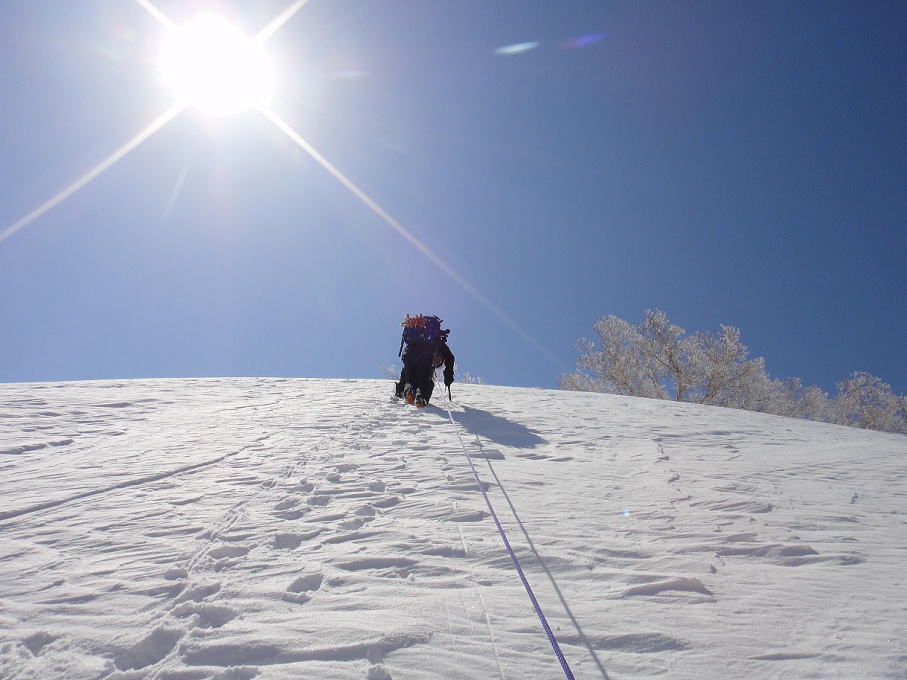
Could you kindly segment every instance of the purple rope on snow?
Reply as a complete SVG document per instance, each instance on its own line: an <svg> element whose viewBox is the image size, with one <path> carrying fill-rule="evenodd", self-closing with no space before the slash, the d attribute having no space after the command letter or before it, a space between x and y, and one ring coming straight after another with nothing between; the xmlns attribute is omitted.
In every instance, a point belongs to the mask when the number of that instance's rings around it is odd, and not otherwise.
<svg viewBox="0 0 907 680"><path fill-rule="evenodd" d="M457 435L467 460L488 508L510 557L529 597L553 650L559 661L567 679L571 680L575 679L543 612L525 575L520 563L507 538L504 530L496 514L483 484L480 479L460 434L459 428L450 410L446 408L451 423L455 426Z"/></svg>

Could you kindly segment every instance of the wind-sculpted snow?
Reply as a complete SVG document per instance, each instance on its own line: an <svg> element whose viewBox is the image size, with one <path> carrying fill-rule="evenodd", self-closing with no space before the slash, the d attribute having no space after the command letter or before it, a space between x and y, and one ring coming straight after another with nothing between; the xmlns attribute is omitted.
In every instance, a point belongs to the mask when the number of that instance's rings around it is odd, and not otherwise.
<svg viewBox="0 0 907 680"><path fill-rule="evenodd" d="M460 445L462 438L576 678L904 678L907 671L907 571L907 438L747 412L608 395L454 384L456 431L442 405L419 410L392 402L388 381L252 379L198 379L0 385L0 679L188 680L294 678L383 680L564 677L490 517Z"/></svg>

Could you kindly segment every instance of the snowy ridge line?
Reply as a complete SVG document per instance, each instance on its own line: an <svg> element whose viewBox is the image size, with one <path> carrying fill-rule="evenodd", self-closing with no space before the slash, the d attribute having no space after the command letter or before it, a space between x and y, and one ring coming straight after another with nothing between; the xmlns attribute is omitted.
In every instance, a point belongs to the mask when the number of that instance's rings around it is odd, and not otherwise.
<svg viewBox="0 0 907 680"><path fill-rule="evenodd" d="M504 544L543 628L554 652L558 659L565 675L568 680L575 680L574 676L526 577L518 558L513 550L481 480L461 436L460 429L449 408L445 408L450 421L454 427L462 449L484 499Z"/></svg>
<svg viewBox="0 0 907 680"><path fill-rule="evenodd" d="M24 515L56 507L85 498L155 481L216 464L230 457L257 446L263 441L267 439L272 435L265 435L256 439L253 443L214 459L188 465L174 469L130 480L102 488L84 492L65 498L48 501L17 510L0 512L0 523Z"/></svg>

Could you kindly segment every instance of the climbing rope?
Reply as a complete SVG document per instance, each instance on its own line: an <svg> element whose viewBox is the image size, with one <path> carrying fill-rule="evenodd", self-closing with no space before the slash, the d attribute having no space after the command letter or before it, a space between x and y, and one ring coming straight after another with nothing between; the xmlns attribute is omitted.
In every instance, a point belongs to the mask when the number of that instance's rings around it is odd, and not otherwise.
<svg viewBox="0 0 907 680"><path fill-rule="evenodd" d="M570 668L527 579L518 558L512 548L481 480L460 434L460 427L453 417L450 408L445 407L450 421L454 427L463 452L475 478L506 549L510 557L526 591L554 652L568 680L575 680Z"/></svg>

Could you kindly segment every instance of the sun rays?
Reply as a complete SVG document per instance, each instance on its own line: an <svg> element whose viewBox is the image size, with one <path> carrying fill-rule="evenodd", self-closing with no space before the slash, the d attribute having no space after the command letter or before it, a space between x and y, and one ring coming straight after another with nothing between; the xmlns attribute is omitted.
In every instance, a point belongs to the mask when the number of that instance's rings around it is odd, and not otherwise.
<svg viewBox="0 0 907 680"><path fill-rule="evenodd" d="M554 363L563 369L563 364L552 352L539 343L526 331L508 316L475 287L416 237L354 183L342 173L292 128L272 111L262 108L260 112L281 130L378 217L407 241L473 298L496 316L532 346Z"/></svg>
<svg viewBox="0 0 907 680"><path fill-rule="evenodd" d="M189 107L194 107L212 115L226 115L250 108L260 108L268 105L273 91L274 78L270 62L260 42L246 37L239 28L214 15L204 14L187 24L168 31L160 54L159 65L164 80L179 102Z"/></svg>
<svg viewBox="0 0 907 680"><path fill-rule="evenodd" d="M136 0L136 2L146 10L150 14L168 29L174 28L174 23L161 12L148 0Z"/></svg>
<svg viewBox="0 0 907 680"><path fill-rule="evenodd" d="M141 144L164 126L183 110L180 105L174 105L163 114L147 125L133 137L105 159L36 208L0 233L0 243L30 224L84 187Z"/></svg>
<svg viewBox="0 0 907 680"><path fill-rule="evenodd" d="M230 112L243 106L256 109L303 150L382 221L423 255L469 295L553 363L564 371L563 363L477 289L332 164L285 121L268 106L269 93L251 89L245 93L239 107L234 107L235 102L225 102L221 95L198 94L211 84L187 80L186 70L191 71L196 66L185 67L179 60L186 56L179 52L192 52L191 24L187 27L179 27L148 0L135 1L166 29L170 40L180 38L181 32L190 31L190 42L174 46L175 62L164 67L169 70L168 78L178 81L173 87L177 101L167 110L109 156L33 210L0 232L0 244L41 217L91 182L153 135L188 107L195 106L204 110ZM221 36L225 44L215 43L218 49L223 48L222 55L214 55L213 59L222 58L235 67L232 53L249 43L257 49L294 16L310 0L294 0L251 39L245 39L232 43ZM248 75L250 89L265 77L265 71L252 69ZM229 70L222 70L210 78L230 81ZM201 64L212 61L212 54L202 54ZM172 208L172 196L164 213ZM233 32L233 27L227 26L224 31Z"/></svg>
<svg viewBox="0 0 907 680"><path fill-rule="evenodd" d="M279 14L263 29L253 38L258 42L263 42L267 40L281 27L301 9L310 0L296 0L283 11Z"/></svg>

